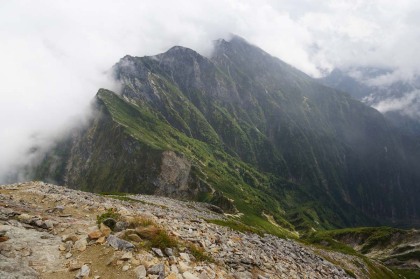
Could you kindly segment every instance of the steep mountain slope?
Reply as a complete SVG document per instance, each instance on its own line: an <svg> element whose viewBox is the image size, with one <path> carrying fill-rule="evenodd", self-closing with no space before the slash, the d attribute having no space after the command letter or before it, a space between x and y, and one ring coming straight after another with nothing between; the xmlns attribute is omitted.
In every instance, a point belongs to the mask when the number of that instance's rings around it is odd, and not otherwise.
<svg viewBox="0 0 420 279"><path fill-rule="evenodd" d="M153 193L196 199L211 202L231 212L238 210L244 214L243 221L272 230L274 221L290 229L331 228L365 224L388 223L413 226L419 223L420 206L417 202L420 197L419 176L416 172L419 150L417 142L400 137L379 112L343 94L322 85L306 75L240 38L234 37L229 41L220 40L216 42L214 54L209 60L190 49L177 46L162 54L148 57L124 57L114 67L115 77L122 85L121 95L100 89L94 103L98 112L88 127L76 132L48 154L35 173L36 178L49 178L73 187L94 191L119 191Z"/></svg>

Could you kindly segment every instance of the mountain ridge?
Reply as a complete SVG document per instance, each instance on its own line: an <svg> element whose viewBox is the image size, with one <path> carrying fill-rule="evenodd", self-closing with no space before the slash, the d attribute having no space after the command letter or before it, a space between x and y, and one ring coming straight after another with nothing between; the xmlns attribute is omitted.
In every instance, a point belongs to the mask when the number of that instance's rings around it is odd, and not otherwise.
<svg viewBox="0 0 420 279"><path fill-rule="evenodd" d="M35 172L35 178L49 178L55 164L61 166L56 178L74 177L73 182L63 181L66 185L97 191L115 189L130 192L153 192L161 186L170 188L176 184L174 180L162 185L157 182L161 176L163 151L173 151L178 159L184 158L191 167L186 185L192 189L204 189L188 197L214 203L233 213L238 209L247 223L260 222L262 226L270 226L263 213L273 215L278 223L292 230L310 230L314 228L330 228L381 223L413 226L419 223L419 207L415 201L419 194L415 169L416 155L420 151L414 146L402 147L402 140L381 114L344 94L322 85L291 66L240 39L235 37L230 41L219 41L211 58L206 58L194 51L181 47L173 47L168 52L154 56L139 57L125 56L113 68L116 79L123 85L119 96L103 89L96 97L100 110L107 109L111 116L104 120L97 116L88 128L75 137L92 151L89 155L73 143L73 154L65 154L66 160L53 160L59 148L52 151ZM108 136L112 134L122 142L114 144ZM68 163L78 157L85 158L76 164ZM107 171L101 166L114 163ZM110 174L110 169L118 170L118 174Z"/></svg>

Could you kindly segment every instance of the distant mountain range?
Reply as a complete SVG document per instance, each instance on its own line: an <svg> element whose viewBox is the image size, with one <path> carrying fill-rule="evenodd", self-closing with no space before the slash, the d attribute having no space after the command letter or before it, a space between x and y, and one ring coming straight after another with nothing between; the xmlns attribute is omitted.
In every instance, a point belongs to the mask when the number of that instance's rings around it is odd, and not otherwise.
<svg viewBox="0 0 420 279"><path fill-rule="evenodd" d="M409 80L385 81L392 76L392 71L374 68L358 68L345 70L335 69L330 74L318 80L323 83L336 89L348 93L353 97L363 102L368 105L376 108L381 111L390 122L404 133L420 136L420 77L416 76Z"/></svg>
<svg viewBox="0 0 420 279"><path fill-rule="evenodd" d="M308 231L315 229L384 224L403 226L420 226L420 171L420 143L416 137L397 128L378 111L344 93L326 86L237 36L228 41L216 40L214 54L209 59L190 49L177 46L160 55L140 57L125 56L113 68L116 80L123 84L119 94L101 88L94 99L95 115L88 126L74 131L47 154L32 173L33 178L52 181L75 188L97 192L124 192L157 194L209 202L237 216L244 222L269 230L280 227L290 231ZM356 88L352 94L361 100L369 94L368 89L350 79L340 83L325 79L327 84L346 90Z"/></svg>

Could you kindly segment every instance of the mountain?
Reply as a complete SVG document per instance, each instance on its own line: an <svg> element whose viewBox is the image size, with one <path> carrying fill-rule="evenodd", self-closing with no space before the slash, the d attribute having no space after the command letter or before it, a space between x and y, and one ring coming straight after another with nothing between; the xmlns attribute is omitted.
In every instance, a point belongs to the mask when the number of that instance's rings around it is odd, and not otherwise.
<svg viewBox="0 0 420 279"><path fill-rule="evenodd" d="M353 97L381 111L390 122L404 133L416 136L420 136L420 120L418 112L420 109L419 93L420 95L420 77L415 77L408 81L398 81L381 84L380 80L392 75L392 71L388 70L373 68L357 68L355 69L345 70L335 69L328 75L319 79L320 82L331 87L348 93Z"/></svg>
<svg viewBox="0 0 420 279"><path fill-rule="evenodd" d="M401 226L418 226L420 222L420 190L417 166L420 157L418 141L399 132L377 111L343 93L321 84L307 75L235 35L230 41L217 40L211 57L207 58L190 49L177 46L160 55L141 57L124 56L113 68L115 79L123 85L119 94L103 89L99 90L94 101L95 115L87 127L74 131L49 152L33 172L33 178L53 181L75 188L97 192L124 192L156 194L208 202L238 216L244 222L271 232L284 233L361 225L391 224Z"/></svg>

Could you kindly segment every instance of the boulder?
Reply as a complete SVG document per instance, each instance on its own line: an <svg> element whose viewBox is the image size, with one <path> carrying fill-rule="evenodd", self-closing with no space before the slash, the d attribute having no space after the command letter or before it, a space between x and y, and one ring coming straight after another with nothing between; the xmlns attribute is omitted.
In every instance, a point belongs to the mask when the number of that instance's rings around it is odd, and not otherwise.
<svg viewBox="0 0 420 279"><path fill-rule="evenodd" d="M131 243L127 241L121 239L113 235L109 235L107 239L108 244L114 248L121 250L127 250L135 248L135 246Z"/></svg>

